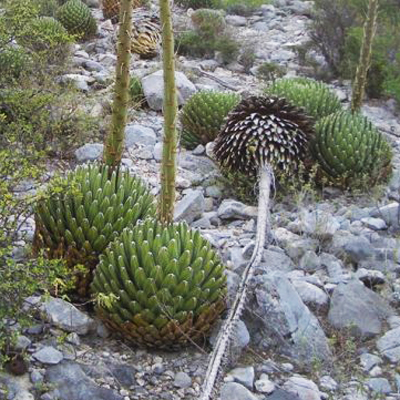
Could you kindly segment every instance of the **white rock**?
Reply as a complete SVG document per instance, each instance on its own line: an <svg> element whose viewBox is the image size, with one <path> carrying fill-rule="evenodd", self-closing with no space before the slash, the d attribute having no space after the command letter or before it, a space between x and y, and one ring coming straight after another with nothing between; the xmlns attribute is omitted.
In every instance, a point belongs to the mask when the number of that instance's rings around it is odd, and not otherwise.
<svg viewBox="0 0 400 400"><path fill-rule="evenodd" d="M283 388L289 392L294 393L292 394L297 394L300 400L321 400L321 394L319 390L317 385L312 381L302 377L295 376L290 378L284 383Z"/></svg>
<svg viewBox="0 0 400 400"><path fill-rule="evenodd" d="M258 392L269 394L273 392L275 389L275 384L270 380L266 374L261 374L260 379L255 382L255 387Z"/></svg>

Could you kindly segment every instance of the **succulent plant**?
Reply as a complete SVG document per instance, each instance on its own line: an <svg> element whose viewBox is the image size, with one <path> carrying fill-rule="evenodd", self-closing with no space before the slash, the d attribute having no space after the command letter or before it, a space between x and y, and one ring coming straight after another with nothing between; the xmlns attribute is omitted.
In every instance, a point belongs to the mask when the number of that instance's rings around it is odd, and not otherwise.
<svg viewBox="0 0 400 400"><path fill-rule="evenodd" d="M346 184L351 180L357 179L364 175L368 175L372 182L384 175L390 168L391 154L391 148L380 132L376 129L368 119L359 114L352 114L344 111L338 113L332 114L319 120L315 126L316 133L311 148L313 155L327 175L332 180L342 184Z"/></svg>
<svg viewBox="0 0 400 400"><path fill-rule="evenodd" d="M318 119L338 111L342 109L340 101L336 94L332 92L326 84L307 78L284 78L273 81L266 90L267 94L285 98L289 102L298 107L303 107L305 112L317 120Z"/></svg>
<svg viewBox="0 0 400 400"><path fill-rule="evenodd" d="M151 58L157 55L158 49L161 42L161 32L160 23L158 17L149 15L147 11L143 9L135 9L133 15L132 33L131 42L131 48L132 52L138 54L143 58Z"/></svg>
<svg viewBox="0 0 400 400"><path fill-rule="evenodd" d="M67 30L71 34L78 35L82 39L87 39L95 35L97 30L97 26L96 21L92 15L89 7L80 0L69 0L60 7L57 12L56 16L57 18Z"/></svg>
<svg viewBox="0 0 400 400"><path fill-rule="evenodd" d="M102 7L103 15L105 19L110 19L114 23L118 22L119 18L120 8L120 0L102 0L101 3ZM139 7L143 5L145 1L141 0L133 0L132 3L132 7L135 8Z"/></svg>
<svg viewBox="0 0 400 400"><path fill-rule="evenodd" d="M191 149L200 144L204 145L214 140L221 129L228 114L240 101L240 96L234 93L211 91L200 91L191 96L182 109L180 116L181 126L182 124L181 142L184 147Z"/></svg>
<svg viewBox="0 0 400 400"><path fill-rule="evenodd" d="M216 319L225 308L226 278L220 259L207 241L201 237L198 231L190 230L185 223L171 224L165 227L158 221L148 219L139 223L132 229L125 229L121 235L115 239L100 258L100 262L96 268L92 285L92 289L95 295L113 299L108 306L98 304L98 311L106 323L123 333L124 337L141 346L164 348L170 349L184 345L191 341L198 341L202 339Z"/></svg>
<svg viewBox="0 0 400 400"><path fill-rule="evenodd" d="M308 143L313 134L313 124L309 117L304 114L302 110L290 104L284 99L273 97L261 97L253 96L241 101L229 115L225 126L217 137L214 153L222 167L232 171L243 172L248 175L256 175L259 167L268 163L284 171L288 171L292 166L295 170L301 161L308 161Z"/></svg>
<svg viewBox="0 0 400 400"><path fill-rule="evenodd" d="M51 195L37 204L36 211L36 248L43 244L47 249L47 255L51 258L64 257L71 268L80 263L92 270L98 262L98 257L105 248L125 227L135 224L137 220L154 214L153 197L140 179L132 176L126 171L113 172L109 178L110 170L107 166L93 165L79 166L62 181L61 187L67 187L59 194ZM79 282L78 293L85 295L90 279L90 275Z"/></svg>

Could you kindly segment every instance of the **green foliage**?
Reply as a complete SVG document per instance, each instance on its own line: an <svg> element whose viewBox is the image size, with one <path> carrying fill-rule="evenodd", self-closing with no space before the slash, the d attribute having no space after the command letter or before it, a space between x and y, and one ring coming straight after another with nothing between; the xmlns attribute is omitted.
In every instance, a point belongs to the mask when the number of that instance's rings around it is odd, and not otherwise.
<svg viewBox="0 0 400 400"><path fill-rule="evenodd" d="M60 21L70 34L78 35L82 40L88 39L92 37L96 34L97 28L96 21L92 15L89 7L80 0L70 0L63 4L57 11L56 18Z"/></svg>
<svg viewBox="0 0 400 400"><path fill-rule="evenodd" d="M181 138L181 144L185 147L191 149L200 144L205 145L215 139L219 132L229 112L237 105L240 100L240 96L233 93L210 91L201 91L194 94L187 102L182 109L180 117L182 127Z"/></svg>
<svg viewBox="0 0 400 400"><path fill-rule="evenodd" d="M358 63L362 39L362 28L367 10L368 2L364 0L339 0L335 1L325 0L315 0L315 15L312 35L315 46L319 48L323 54L336 75L353 80ZM400 72L396 59L400 53L400 44L398 32L400 25L400 8L397 0L380 0L376 35L374 40L371 65L368 75L366 90L367 94L372 97L379 97L386 94L396 95L400 90L398 83ZM389 90L394 84L394 90Z"/></svg>
<svg viewBox="0 0 400 400"><path fill-rule="evenodd" d="M367 177L370 185L376 182L390 172L391 148L385 139L368 119L359 114L353 114L346 112L339 112L320 119L316 125L316 134L311 146L312 153L327 177L332 183L348 187L356 187L361 178Z"/></svg>
<svg viewBox="0 0 400 400"><path fill-rule="evenodd" d="M77 290L84 296L91 280L90 271L97 264L99 255L105 248L124 228L135 224L137 220L154 214L154 199L142 181L138 178L130 176L127 171L115 171L110 175L111 169L105 166L89 165L76 168L75 172L70 172L66 178L53 180L46 197L37 203L36 210L37 232L36 230L37 249L45 246L48 258L64 257L71 268L81 263L89 269L89 274L81 278Z"/></svg>
<svg viewBox="0 0 400 400"><path fill-rule="evenodd" d="M202 8L208 8L213 6L213 1L215 0L178 0L175 2L185 8L191 8L195 9Z"/></svg>
<svg viewBox="0 0 400 400"><path fill-rule="evenodd" d="M195 29L204 39L211 40L215 38L224 32L226 28L226 24L223 12L217 10L207 9L198 9L191 14L191 19Z"/></svg>
<svg viewBox="0 0 400 400"><path fill-rule="evenodd" d="M241 65L243 66L245 74L246 73L250 73L251 69L254 65L256 58L255 49L256 48L249 44L245 46L244 47L241 52L238 60Z"/></svg>
<svg viewBox="0 0 400 400"><path fill-rule="evenodd" d="M194 30L185 31L178 36L176 42L177 51L181 54L196 57L213 57L216 51L220 52L223 63L228 63L234 61L237 57L239 53L239 44L232 36L231 32L226 29L226 25L223 14L219 11L207 9L201 9L194 12L192 18Z"/></svg>
<svg viewBox="0 0 400 400"><path fill-rule="evenodd" d="M271 0L214 0L214 7L222 8L222 9L226 10L229 14L233 14L247 16L249 15L258 9L264 4L269 4Z"/></svg>
<svg viewBox="0 0 400 400"><path fill-rule="evenodd" d="M267 87L266 92L270 95L274 95L279 97L283 97L297 107L302 107L308 115L312 116L315 120L341 110L341 104L339 99L336 94L332 92L326 84L311 79L301 78L277 79Z"/></svg>
<svg viewBox="0 0 400 400"><path fill-rule="evenodd" d="M96 269L92 287L95 295L113 296L113 300L104 305L99 304L98 311L107 324L123 333L124 337L141 346L157 347L170 349L184 345L191 341L204 340L205 335L225 307L226 283L224 268L217 254L206 240L202 238L198 231L190 230L185 223L165 226L154 220L149 219L138 224L132 229L125 230L107 249Z"/></svg>
<svg viewBox="0 0 400 400"><path fill-rule="evenodd" d="M38 6L39 14L41 16L51 17L55 17L59 4L57 0L33 0L33 3Z"/></svg>
<svg viewBox="0 0 400 400"><path fill-rule="evenodd" d="M135 75L132 75L130 79L129 91L131 99L134 104L141 105L145 102L145 99L142 84L140 78Z"/></svg>
<svg viewBox="0 0 400 400"><path fill-rule="evenodd" d="M13 339L18 332L17 325L21 329L29 323L31 317L30 312L22 308L25 298L35 293L43 293L46 289L50 289L55 281L68 280L68 275L62 263L45 261L41 256L35 260L29 260L24 256L29 252L28 248L15 247L14 243L21 240L29 241L29 236L24 235L23 225L31 214L30 205L34 199L33 195L21 195L17 193L18 187L29 181L36 181L41 171L40 165L38 161L39 154L29 149L23 148L0 146L0 293L0 369L7 358Z"/></svg>
<svg viewBox="0 0 400 400"><path fill-rule="evenodd" d="M264 62L258 67L257 72L256 74L258 78L267 81L273 81L276 79L283 77L286 73L285 68L274 62Z"/></svg>
<svg viewBox="0 0 400 400"><path fill-rule="evenodd" d="M30 66L31 59L26 51L22 48L14 46L8 45L3 47L0 51L0 69L2 72L2 77L0 77L0 82L12 80L18 78L22 72L28 70Z"/></svg>

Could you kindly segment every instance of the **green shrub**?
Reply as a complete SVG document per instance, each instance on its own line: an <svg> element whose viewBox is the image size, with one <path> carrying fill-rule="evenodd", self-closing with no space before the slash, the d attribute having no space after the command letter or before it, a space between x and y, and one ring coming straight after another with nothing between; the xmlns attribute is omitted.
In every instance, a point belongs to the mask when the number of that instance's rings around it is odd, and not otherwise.
<svg viewBox="0 0 400 400"><path fill-rule="evenodd" d="M362 28L365 18L368 2L363 0L339 0L335 1L325 0L315 0L315 13L312 36L314 44L323 54L335 74L347 79L354 79L355 73L358 63L362 37ZM400 90L397 86L398 79L400 72L396 64L396 55L400 53L400 43L398 39L398 33L400 25L400 8L397 0L385 0L380 2L376 36L374 40L372 57L366 90L367 94L372 97L377 97L387 94L395 94ZM394 83L395 90L387 89Z"/></svg>
<svg viewBox="0 0 400 400"><path fill-rule="evenodd" d="M389 144L368 119L358 114L353 114L346 112L338 112L325 117L319 120L316 125L316 134L311 146L312 153L325 174L332 183L347 187L355 187L367 179L370 186L389 173L392 152Z"/></svg>
<svg viewBox="0 0 400 400"><path fill-rule="evenodd" d="M268 4L272 1L268 0L216 0L213 5L216 7L225 9L229 14L233 14L245 16L248 16L256 10L260 8L264 4Z"/></svg>
<svg viewBox="0 0 400 400"><path fill-rule="evenodd" d="M145 99L142 84L140 79L136 75L132 75L130 79L129 91L131 99L134 104L141 105L145 102Z"/></svg>
<svg viewBox="0 0 400 400"><path fill-rule="evenodd" d="M33 3L38 6L39 14L40 16L53 17L55 17L59 4L57 0L33 0Z"/></svg>
<svg viewBox="0 0 400 400"><path fill-rule="evenodd" d="M2 72L0 75L0 84L3 83L10 82L10 79L19 78L22 73L28 71L31 67L31 59L27 52L23 48L9 45L3 47L0 51L0 69Z"/></svg>
<svg viewBox="0 0 400 400"><path fill-rule="evenodd" d="M228 113L237 105L240 100L240 96L233 93L210 91L202 91L194 94L185 104L180 114L180 119L182 127L181 138L181 144L187 148L192 149L201 144L205 145L215 139L221 128Z"/></svg>
<svg viewBox="0 0 400 400"><path fill-rule="evenodd" d="M195 30L205 39L210 40L214 39L225 31L226 25L224 14L220 11L209 9L199 9L194 11L191 17Z"/></svg>
<svg viewBox="0 0 400 400"><path fill-rule="evenodd" d="M308 115L312 116L316 120L323 117L338 111L342 109L340 101L336 94L332 92L330 88L325 84L311 79L303 78L291 78L287 79L279 79L270 84L266 90L267 94L286 98L289 102L298 107L302 107Z"/></svg>
<svg viewBox="0 0 400 400"><path fill-rule="evenodd" d="M256 74L258 78L267 81L273 81L284 76L286 72L284 67L274 62L264 62L258 67L257 72Z"/></svg>
<svg viewBox="0 0 400 400"><path fill-rule="evenodd" d="M185 8L191 8L195 9L202 8L208 8L213 6L213 1L215 0L176 0L176 3L180 5Z"/></svg>

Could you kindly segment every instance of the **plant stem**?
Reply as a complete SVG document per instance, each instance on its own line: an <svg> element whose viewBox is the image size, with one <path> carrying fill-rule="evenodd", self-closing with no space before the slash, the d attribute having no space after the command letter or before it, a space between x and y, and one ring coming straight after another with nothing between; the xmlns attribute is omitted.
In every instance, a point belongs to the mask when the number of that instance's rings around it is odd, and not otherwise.
<svg viewBox="0 0 400 400"><path fill-rule="evenodd" d="M114 169L120 165L123 151L125 130L127 118L127 106L129 99L129 90L128 92L130 77L129 71L130 63L131 40L132 22L132 0L121 0L120 18L119 35L117 47L117 55L116 76L115 89L112 110L112 118L110 128L105 140L103 159L104 163Z"/></svg>
<svg viewBox="0 0 400 400"><path fill-rule="evenodd" d="M376 30L379 0L369 0L367 19L364 24L364 29L363 38L359 61L353 86L351 105L351 112L355 113L359 111L361 107L364 95L367 78L367 74L370 66L373 40L376 32Z"/></svg>
<svg viewBox="0 0 400 400"><path fill-rule="evenodd" d="M177 111L178 107L175 80L174 39L170 4L170 0L160 0L160 11L162 30L163 66L164 90L164 102L163 106L164 120L164 129L163 148L161 172L161 192L159 200L159 216L162 223L167 224L173 221L174 214L175 192L176 164L176 156L177 138L176 127Z"/></svg>
<svg viewBox="0 0 400 400"><path fill-rule="evenodd" d="M209 400L211 395L220 366L230 340L233 337L235 328L244 308L247 297L248 288L250 281L254 274L254 267L260 263L265 243L267 231L270 229L269 208L270 190L274 177L273 171L271 165L266 165L260 169L259 192L258 207L257 230L254 250L251 258L243 274L242 279L237 290L237 294L227 317L219 333L212 353L210 358L203 385L203 392L200 400Z"/></svg>

